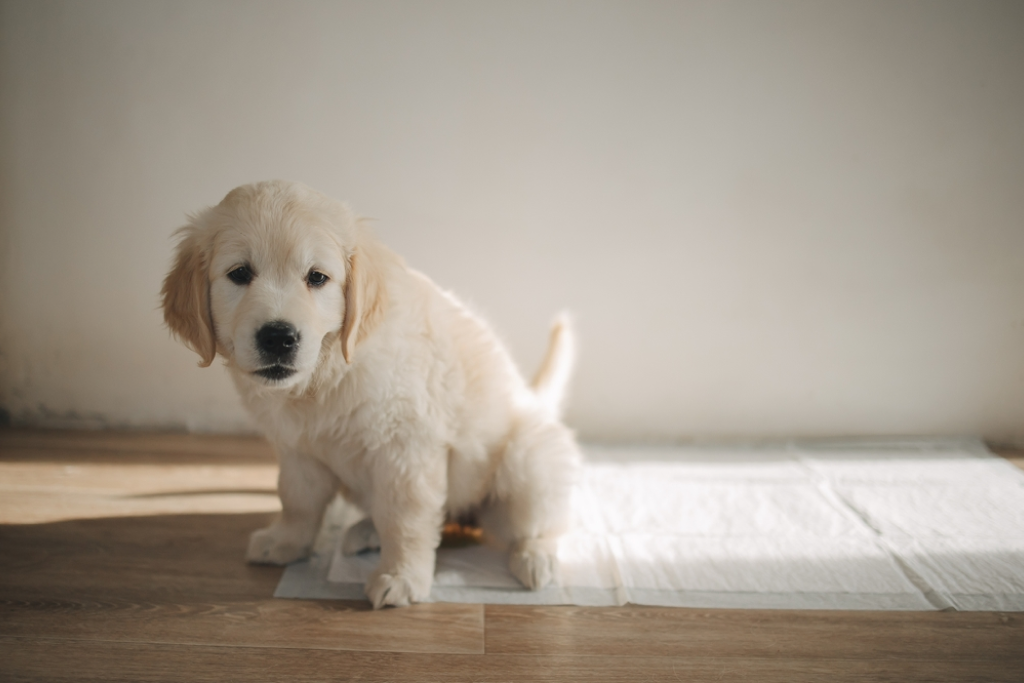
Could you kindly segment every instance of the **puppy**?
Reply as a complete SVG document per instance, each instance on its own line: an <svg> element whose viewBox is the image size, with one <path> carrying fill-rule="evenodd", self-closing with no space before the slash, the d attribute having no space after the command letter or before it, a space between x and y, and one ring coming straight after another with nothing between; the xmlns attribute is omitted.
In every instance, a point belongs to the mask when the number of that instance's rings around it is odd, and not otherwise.
<svg viewBox="0 0 1024 683"><path fill-rule="evenodd" d="M219 205L196 214L182 230L174 264L162 287L164 316L171 331L200 356L203 368L222 356L243 402L278 454L281 515L270 527L252 533L246 558L253 563L283 564L308 556L328 502L338 493L367 515L342 541L345 553L380 546L380 563L364 588L374 607L409 605L429 596L443 520L476 513L487 533L509 546L509 569L527 588L540 589L556 578L557 539L569 526L571 489L581 462L573 434L560 422L559 410L574 358L570 327L563 318L554 325L547 354L532 384L527 385L493 332L459 302L374 239L365 225L344 205L298 183L273 181L235 188Z"/></svg>

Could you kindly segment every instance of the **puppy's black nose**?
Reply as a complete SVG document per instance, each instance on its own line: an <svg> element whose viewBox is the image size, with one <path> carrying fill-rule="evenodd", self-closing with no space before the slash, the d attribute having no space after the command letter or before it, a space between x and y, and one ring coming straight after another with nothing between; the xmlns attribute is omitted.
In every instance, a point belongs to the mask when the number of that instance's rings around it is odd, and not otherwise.
<svg viewBox="0 0 1024 683"><path fill-rule="evenodd" d="M265 324L256 332L256 343L261 355L265 360L279 362L291 360L294 356L297 350L299 339L299 333L293 325L283 321L274 321Z"/></svg>

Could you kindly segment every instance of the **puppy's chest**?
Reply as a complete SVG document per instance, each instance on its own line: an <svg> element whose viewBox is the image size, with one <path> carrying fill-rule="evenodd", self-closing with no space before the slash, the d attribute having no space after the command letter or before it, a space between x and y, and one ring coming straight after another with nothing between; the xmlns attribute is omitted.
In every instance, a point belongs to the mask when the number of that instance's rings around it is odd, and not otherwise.
<svg viewBox="0 0 1024 683"><path fill-rule="evenodd" d="M366 459L374 437L381 430L372 423L380 412L365 401L349 403L345 401L290 400L261 405L254 412L269 440L282 450L319 460L335 473L347 488L357 489L368 485L369 469Z"/></svg>
<svg viewBox="0 0 1024 683"><path fill-rule="evenodd" d="M292 449L326 461L339 451L347 452L366 450L360 435L363 431L356 410L345 410L343 406L327 406L311 402L281 404L270 416L264 426L274 433L271 437Z"/></svg>
<svg viewBox="0 0 1024 683"><path fill-rule="evenodd" d="M346 493L368 490L371 486L371 469L367 461L367 449L360 435L360 430L351 425L351 416L328 415L312 411L289 411L279 412L277 427L281 430L269 438L278 442L280 448L289 450L303 457L310 457L322 463L338 477Z"/></svg>

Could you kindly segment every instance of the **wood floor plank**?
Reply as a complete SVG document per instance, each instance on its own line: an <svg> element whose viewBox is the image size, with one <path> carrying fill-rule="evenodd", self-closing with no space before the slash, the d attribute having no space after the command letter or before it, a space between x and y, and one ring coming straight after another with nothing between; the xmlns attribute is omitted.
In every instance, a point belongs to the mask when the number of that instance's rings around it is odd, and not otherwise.
<svg viewBox="0 0 1024 683"><path fill-rule="evenodd" d="M274 462L275 457L268 443L259 436L230 436L169 433L93 431L74 430L60 431L9 428L0 428L0 460L29 456L36 460L50 459L125 462L163 460L194 462L245 461Z"/></svg>
<svg viewBox="0 0 1024 683"><path fill-rule="evenodd" d="M34 586L62 595L69 590L88 590L116 595L123 591L146 590L152 584L165 591L180 585L183 591L198 590L202 581L237 582L244 590L238 597L264 598L271 595L265 591L280 576L281 568L251 566L243 560L249 533L271 522L273 514L257 514L163 515L137 517L86 519L29 525L0 525L0 591L25 589Z"/></svg>
<svg viewBox="0 0 1024 683"><path fill-rule="evenodd" d="M278 510L280 506L276 491L277 466L272 463L197 464L84 462L43 462L21 459L0 461L0 523L29 524L75 519L190 513L266 512Z"/></svg>
<svg viewBox="0 0 1024 683"><path fill-rule="evenodd" d="M632 606L605 608L587 608L568 606L511 606L491 605L486 607L487 653L548 655L569 653L582 655L755 657L778 656L802 658L927 658L936 660L969 658L981 652L994 659L1024 656L1024 619L1016 613L952 612L892 612L744 610L705 610Z"/></svg>
<svg viewBox="0 0 1024 683"><path fill-rule="evenodd" d="M118 495L107 493L84 495L77 492L43 491L11 491L0 488L0 523L15 524L36 524L94 518L107 518L141 516L182 515L192 513L225 514L240 512L274 512L280 509L279 499L274 492L260 490L171 492L138 495L134 494Z"/></svg>
<svg viewBox="0 0 1024 683"><path fill-rule="evenodd" d="M482 653L484 644L483 606L440 604L374 612L366 602L272 600L282 569L247 565L243 556L249 533L269 522L270 515L233 515L176 515L74 520L49 524L0 526L0 634L33 638L55 637L138 642L351 649L367 651Z"/></svg>
<svg viewBox="0 0 1024 683"><path fill-rule="evenodd" d="M34 639L59 638L68 640L313 649L355 650L367 652L484 653L483 606L445 603L416 605L404 609L372 610L368 602L280 600L203 602L198 600L171 602L154 597L148 600L98 599L87 597L83 599L0 600L0 635Z"/></svg>
<svg viewBox="0 0 1024 683"><path fill-rule="evenodd" d="M1008 663L980 658L936 661L924 658L862 660L834 658L796 659L780 657L660 657L580 655L460 655L381 653L263 648L236 648L0 638L0 656L6 681L118 681L202 683L241 680L304 682L329 680L459 682L521 681L618 683L700 681L756 681L760 683L881 682L1019 682L1023 658Z"/></svg>
<svg viewBox="0 0 1024 683"><path fill-rule="evenodd" d="M183 463L82 463L34 462L22 461L0 461L0 490L87 492L126 495L162 494L179 492L224 491L248 491L257 490L262 493L276 494L277 467L275 463L205 464Z"/></svg>

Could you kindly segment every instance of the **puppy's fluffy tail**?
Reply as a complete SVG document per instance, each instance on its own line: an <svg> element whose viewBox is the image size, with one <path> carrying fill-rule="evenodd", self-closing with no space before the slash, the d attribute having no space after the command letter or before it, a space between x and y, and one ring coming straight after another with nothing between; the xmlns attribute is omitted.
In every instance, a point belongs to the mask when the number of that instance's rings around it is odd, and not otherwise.
<svg viewBox="0 0 1024 683"><path fill-rule="evenodd" d="M552 324L547 352L531 383L531 387L544 405L556 416L561 416L567 386L572 373L575 360L575 338L568 313L562 312Z"/></svg>

